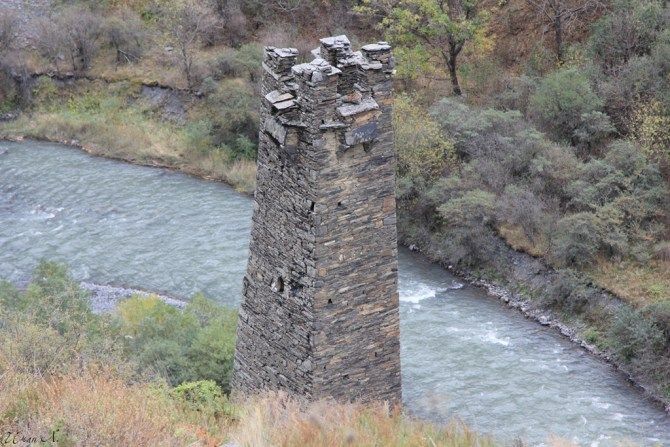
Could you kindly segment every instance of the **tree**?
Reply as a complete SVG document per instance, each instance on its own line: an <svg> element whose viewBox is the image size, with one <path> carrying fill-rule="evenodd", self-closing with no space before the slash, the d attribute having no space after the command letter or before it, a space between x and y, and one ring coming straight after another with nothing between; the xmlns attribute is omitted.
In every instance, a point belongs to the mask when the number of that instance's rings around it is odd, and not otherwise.
<svg viewBox="0 0 670 447"><path fill-rule="evenodd" d="M60 14L54 16L37 19L34 23L34 28L38 31L35 46L40 55L55 65L56 71L60 73L59 61L65 58L69 59L73 71L85 72L90 66L99 48L99 40L102 33L102 20L87 8L79 6L74 6L66 9Z"/></svg>
<svg viewBox="0 0 670 447"><path fill-rule="evenodd" d="M202 41L203 36L215 26L216 21L211 11L206 7L199 3L192 0L183 0L171 4L166 11L168 30L173 40L178 52L179 61L189 89L193 89L194 85L194 54L197 47Z"/></svg>
<svg viewBox="0 0 670 447"><path fill-rule="evenodd" d="M386 30L389 40L403 47L426 51L430 54L440 58L444 63L448 71L454 95L462 95L457 72L459 55L467 42L472 41L482 31L488 16L479 9L480 0L363 0L363 5L357 9L364 13L381 17L380 27Z"/></svg>
<svg viewBox="0 0 670 447"><path fill-rule="evenodd" d="M66 38L66 46L72 65L74 71L79 71L84 72L89 69L92 61L99 48L98 41L102 33L102 22L100 18L88 9L83 7L73 7L64 11L61 18L61 24L65 32Z"/></svg>
<svg viewBox="0 0 670 447"><path fill-rule="evenodd" d="M600 0L578 0L578 2L562 0L526 0L549 25L553 28L556 56L558 61L562 63L564 56L564 35L574 23L580 20L583 15L605 6Z"/></svg>
<svg viewBox="0 0 670 447"><path fill-rule="evenodd" d="M416 99L403 93L396 98L393 115L395 144L398 156L398 173L402 176L435 178L444 172L454 155L453 143L446 138L441 131L439 124L428 115L425 110L416 104Z"/></svg>
<svg viewBox="0 0 670 447"><path fill-rule="evenodd" d="M273 4L275 9L280 12L290 17L293 30L297 32L296 25L296 15L299 9L303 6L304 0L274 0Z"/></svg>
<svg viewBox="0 0 670 447"><path fill-rule="evenodd" d="M3 56L13 48L16 42L18 17L12 10L0 10L0 57Z"/></svg>
<svg viewBox="0 0 670 447"><path fill-rule="evenodd" d="M136 62L140 59L144 45L144 41L147 37L147 33L139 15L132 10L127 8L122 8L115 13L105 24L105 34L109 43L116 52L116 64Z"/></svg>
<svg viewBox="0 0 670 447"><path fill-rule="evenodd" d="M37 38L35 41L35 47L40 56L52 64L56 69L57 74L60 74L60 67L59 62L63 57L63 49L65 45L65 35L59 23L55 20L45 17L36 20L32 26L37 30Z"/></svg>

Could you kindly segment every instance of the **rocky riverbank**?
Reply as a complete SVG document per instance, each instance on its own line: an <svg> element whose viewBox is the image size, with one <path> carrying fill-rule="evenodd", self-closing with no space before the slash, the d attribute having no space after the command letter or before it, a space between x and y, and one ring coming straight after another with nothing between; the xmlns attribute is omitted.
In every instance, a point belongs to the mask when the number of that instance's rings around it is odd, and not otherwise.
<svg viewBox="0 0 670 447"><path fill-rule="evenodd" d="M112 312L121 301L135 295L145 297L152 295L157 297L165 303L181 309L185 307L188 302L161 294L133 288L104 285L87 282L81 282L79 286L90 293L90 301L93 312L98 314Z"/></svg>
<svg viewBox="0 0 670 447"><path fill-rule="evenodd" d="M499 249L503 253L507 263L505 284L490 278L486 278L472 271L457 267L435 253L403 240L409 249L420 253L469 283L485 290L487 294L502 301L508 306L519 311L526 317L544 326L551 327L587 352L604 360L628 379L633 384L643 390L650 399L663 406L666 412L670 413L670 399L664 396L655 384L635 374L609 351L588 342L583 335L586 328L580 318L568 322L556 312L526 293L513 291L512 288L523 290L542 290L548 288L556 279L559 273L539 260L527 254L516 251L501 242ZM601 289L597 289L600 307L613 310L625 305L619 298Z"/></svg>

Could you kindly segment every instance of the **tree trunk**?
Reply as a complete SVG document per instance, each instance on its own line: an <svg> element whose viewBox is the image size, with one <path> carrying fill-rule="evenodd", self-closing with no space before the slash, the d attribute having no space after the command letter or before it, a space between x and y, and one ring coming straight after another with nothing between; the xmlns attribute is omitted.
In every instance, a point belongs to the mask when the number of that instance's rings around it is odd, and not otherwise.
<svg viewBox="0 0 670 447"><path fill-rule="evenodd" d="M563 23L560 9L556 14L554 20L555 42L557 59L559 62L563 62Z"/></svg>
<svg viewBox="0 0 670 447"><path fill-rule="evenodd" d="M457 71L457 57L460 51L457 49L456 45L450 43L449 48L449 57L447 58L447 62L452 88L453 93L456 97L462 95L462 91L459 83Z"/></svg>

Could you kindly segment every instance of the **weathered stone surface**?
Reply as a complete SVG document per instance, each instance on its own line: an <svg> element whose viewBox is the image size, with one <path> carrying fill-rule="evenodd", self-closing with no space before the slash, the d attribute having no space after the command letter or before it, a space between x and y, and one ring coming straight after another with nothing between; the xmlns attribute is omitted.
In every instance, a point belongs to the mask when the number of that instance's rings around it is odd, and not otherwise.
<svg viewBox="0 0 670 447"><path fill-rule="evenodd" d="M379 108L378 104L371 98L367 98L369 99L359 101L358 103L345 104L337 108L338 111L341 116L347 117L361 113L371 110L375 110Z"/></svg>
<svg viewBox="0 0 670 447"><path fill-rule="evenodd" d="M312 62L296 65L297 50L266 47L261 90L266 100L262 103L257 182L249 261L244 281L244 299L240 309L233 387L236 391L249 392L265 389L280 389L312 398L333 397L339 400L379 400L400 401L399 319L397 283L397 249L395 201L395 157L391 124L393 59L388 45L382 42L364 47L361 52L353 52L346 35L322 39Z"/></svg>

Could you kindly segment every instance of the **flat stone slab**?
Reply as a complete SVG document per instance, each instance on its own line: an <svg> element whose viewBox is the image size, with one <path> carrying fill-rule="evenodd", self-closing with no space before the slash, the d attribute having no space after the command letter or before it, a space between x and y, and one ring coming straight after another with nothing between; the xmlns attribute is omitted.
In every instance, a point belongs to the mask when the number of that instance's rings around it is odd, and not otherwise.
<svg viewBox="0 0 670 447"><path fill-rule="evenodd" d="M362 47L361 48L362 51L369 52L373 52L390 51L391 47L387 42L381 41L375 44L369 44Z"/></svg>
<svg viewBox="0 0 670 447"><path fill-rule="evenodd" d="M294 99L293 95L289 93L282 93L277 90L275 90L268 93L265 97L265 99L269 101L272 105L273 104Z"/></svg>
<svg viewBox="0 0 670 447"><path fill-rule="evenodd" d="M336 109L341 116L346 117L359 114L367 111L379 109L379 106L375 100L371 98L369 98L362 101L358 104L346 104L339 107Z"/></svg>

